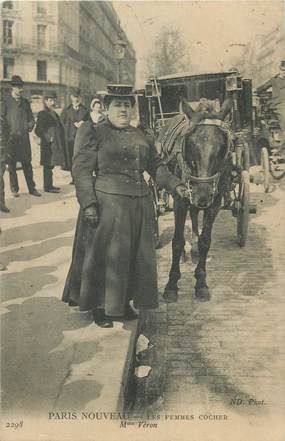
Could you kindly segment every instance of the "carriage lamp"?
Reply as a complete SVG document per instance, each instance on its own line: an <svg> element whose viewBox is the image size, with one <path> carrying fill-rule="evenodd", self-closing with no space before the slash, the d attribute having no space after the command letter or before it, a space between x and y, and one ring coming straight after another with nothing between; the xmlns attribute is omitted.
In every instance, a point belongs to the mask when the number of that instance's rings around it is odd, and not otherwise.
<svg viewBox="0 0 285 441"><path fill-rule="evenodd" d="M237 75L232 75L226 78L226 90L229 91L233 91L242 90L242 80L241 76Z"/></svg>
<svg viewBox="0 0 285 441"><path fill-rule="evenodd" d="M150 83L146 83L145 88L145 97L152 97L152 84Z"/></svg>
<svg viewBox="0 0 285 441"><path fill-rule="evenodd" d="M145 96L150 98L152 97L156 97L161 96L161 84L157 82L155 83L151 81L150 81L146 83L145 88Z"/></svg>

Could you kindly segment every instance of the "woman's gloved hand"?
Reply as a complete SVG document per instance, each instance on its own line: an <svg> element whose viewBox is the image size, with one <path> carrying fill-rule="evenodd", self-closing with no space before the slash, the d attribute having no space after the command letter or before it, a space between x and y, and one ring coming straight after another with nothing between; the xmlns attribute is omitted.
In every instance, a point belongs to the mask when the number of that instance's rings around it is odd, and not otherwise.
<svg viewBox="0 0 285 441"><path fill-rule="evenodd" d="M175 189L176 193L182 198L187 198L187 195L188 191L185 185L182 184L178 185Z"/></svg>
<svg viewBox="0 0 285 441"><path fill-rule="evenodd" d="M99 221L99 215L98 210L95 205L90 205L90 206L85 208L83 212L83 213L85 219L91 226L95 227L98 225Z"/></svg>

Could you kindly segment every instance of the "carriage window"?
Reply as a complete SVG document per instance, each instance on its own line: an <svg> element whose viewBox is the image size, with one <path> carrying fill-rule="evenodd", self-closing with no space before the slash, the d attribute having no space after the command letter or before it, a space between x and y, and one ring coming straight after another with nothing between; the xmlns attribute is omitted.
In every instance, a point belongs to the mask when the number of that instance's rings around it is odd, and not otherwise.
<svg viewBox="0 0 285 441"><path fill-rule="evenodd" d="M217 98L221 101L223 101L225 97L225 91L224 78L221 82L221 80L212 80L201 81L197 83L197 87L196 90L197 94L196 98L198 99L202 98L206 98L210 100L214 100Z"/></svg>

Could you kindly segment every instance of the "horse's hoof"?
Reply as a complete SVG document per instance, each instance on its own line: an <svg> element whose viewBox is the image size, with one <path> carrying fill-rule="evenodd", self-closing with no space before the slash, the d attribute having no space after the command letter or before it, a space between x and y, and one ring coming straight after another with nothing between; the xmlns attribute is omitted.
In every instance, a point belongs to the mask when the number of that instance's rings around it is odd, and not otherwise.
<svg viewBox="0 0 285 441"><path fill-rule="evenodd" d="M210 291L208 287L198 287L200 288L195 288L195 294L196 298L202 301L206 301L210 300Z"/></svg>
<svg viewBox="0 0 285 441"><path fill-rule="evenodd" d="M168 303L170 303L177 302L178 298L178 295L176 290L171 290L165 289L163 296L163 299Z"/></svg>

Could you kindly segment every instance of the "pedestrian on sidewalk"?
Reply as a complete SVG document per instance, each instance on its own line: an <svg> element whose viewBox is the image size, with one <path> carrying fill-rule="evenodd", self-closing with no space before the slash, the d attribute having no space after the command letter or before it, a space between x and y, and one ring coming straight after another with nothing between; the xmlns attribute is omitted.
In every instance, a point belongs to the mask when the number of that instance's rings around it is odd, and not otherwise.
<svg viewBox="0 0 285 441"><path fill-rule="evenodd" d="M84 123L79 129L76 137L74 159L72 171L74 178L77 197L80 207L73 248L72 260L65 286L62 300L70 305L79 305L81 311L92 311L95 323L102 327L113 327L113 320L134 319L137 315L129 304L132 299L136 309L150 309L158 307L157 274L154 233L154 218L153 203L149 188L144 179L143 172L147 171L163 187L184 197L185 188L180 179L173 176L158 155L154 145L149 142L142 131L130 125L132 111L135 101L131 86L110 85L104 100L108 116L106 121L96 126L89 122Z"/></svg>
<svg viewBox="0 0 285 441"><path fill-rule="evenodd" d="M72 169L72 160L74 152L74 145L76 133L81 124L88 119L89 113L88 109L82 104L82 100L80 90L79 88L75 88L72 92L70 96L71 104L67 108L62 111L60 118L64 128L65 134L66 156L66 170L71 171ZM73 184L73 177L70 183Z"/></svg>
<svg viewBox="0 0 285 441"><path fill-rule="evenodd" d="M98 98L96 97L91 101L90 106L89 120L94 124L99 124L107 119L103 113L103 106L101 100Z"/></svg>
<svg viewBox="0 0 285 441"><path fill-rule="evenodd" d="M61 188L53 186L53 168L56 166L60 166L65 169L65 148L64 129L58 115L55 110L56 96L53 92L47 92L44 97L44 109L39 112L35 128L35 133L40 139L41 155L40 162L43 167L43 173L44 191L51 193L59 193Z"/></svg>
<svg viewBox="0 0 285 441"><path fill-rule="evenodd" d="M11 191L14 197L18 197L19 188L16 167L17 162L21 162L28 189L30 194L38 197L42 195L36 190L35 183L33 179L33 171L31 161L32 160L31 149L29 134L32 130L35 123L29 101L22 96L24 83L20 76L14 75L11 80L11 84L12 88L11 93L4 101L1 111L2 115L1 119L4 119L7 126L7 135L8 139L7 144L7 151L9 170Z"/></svg>

